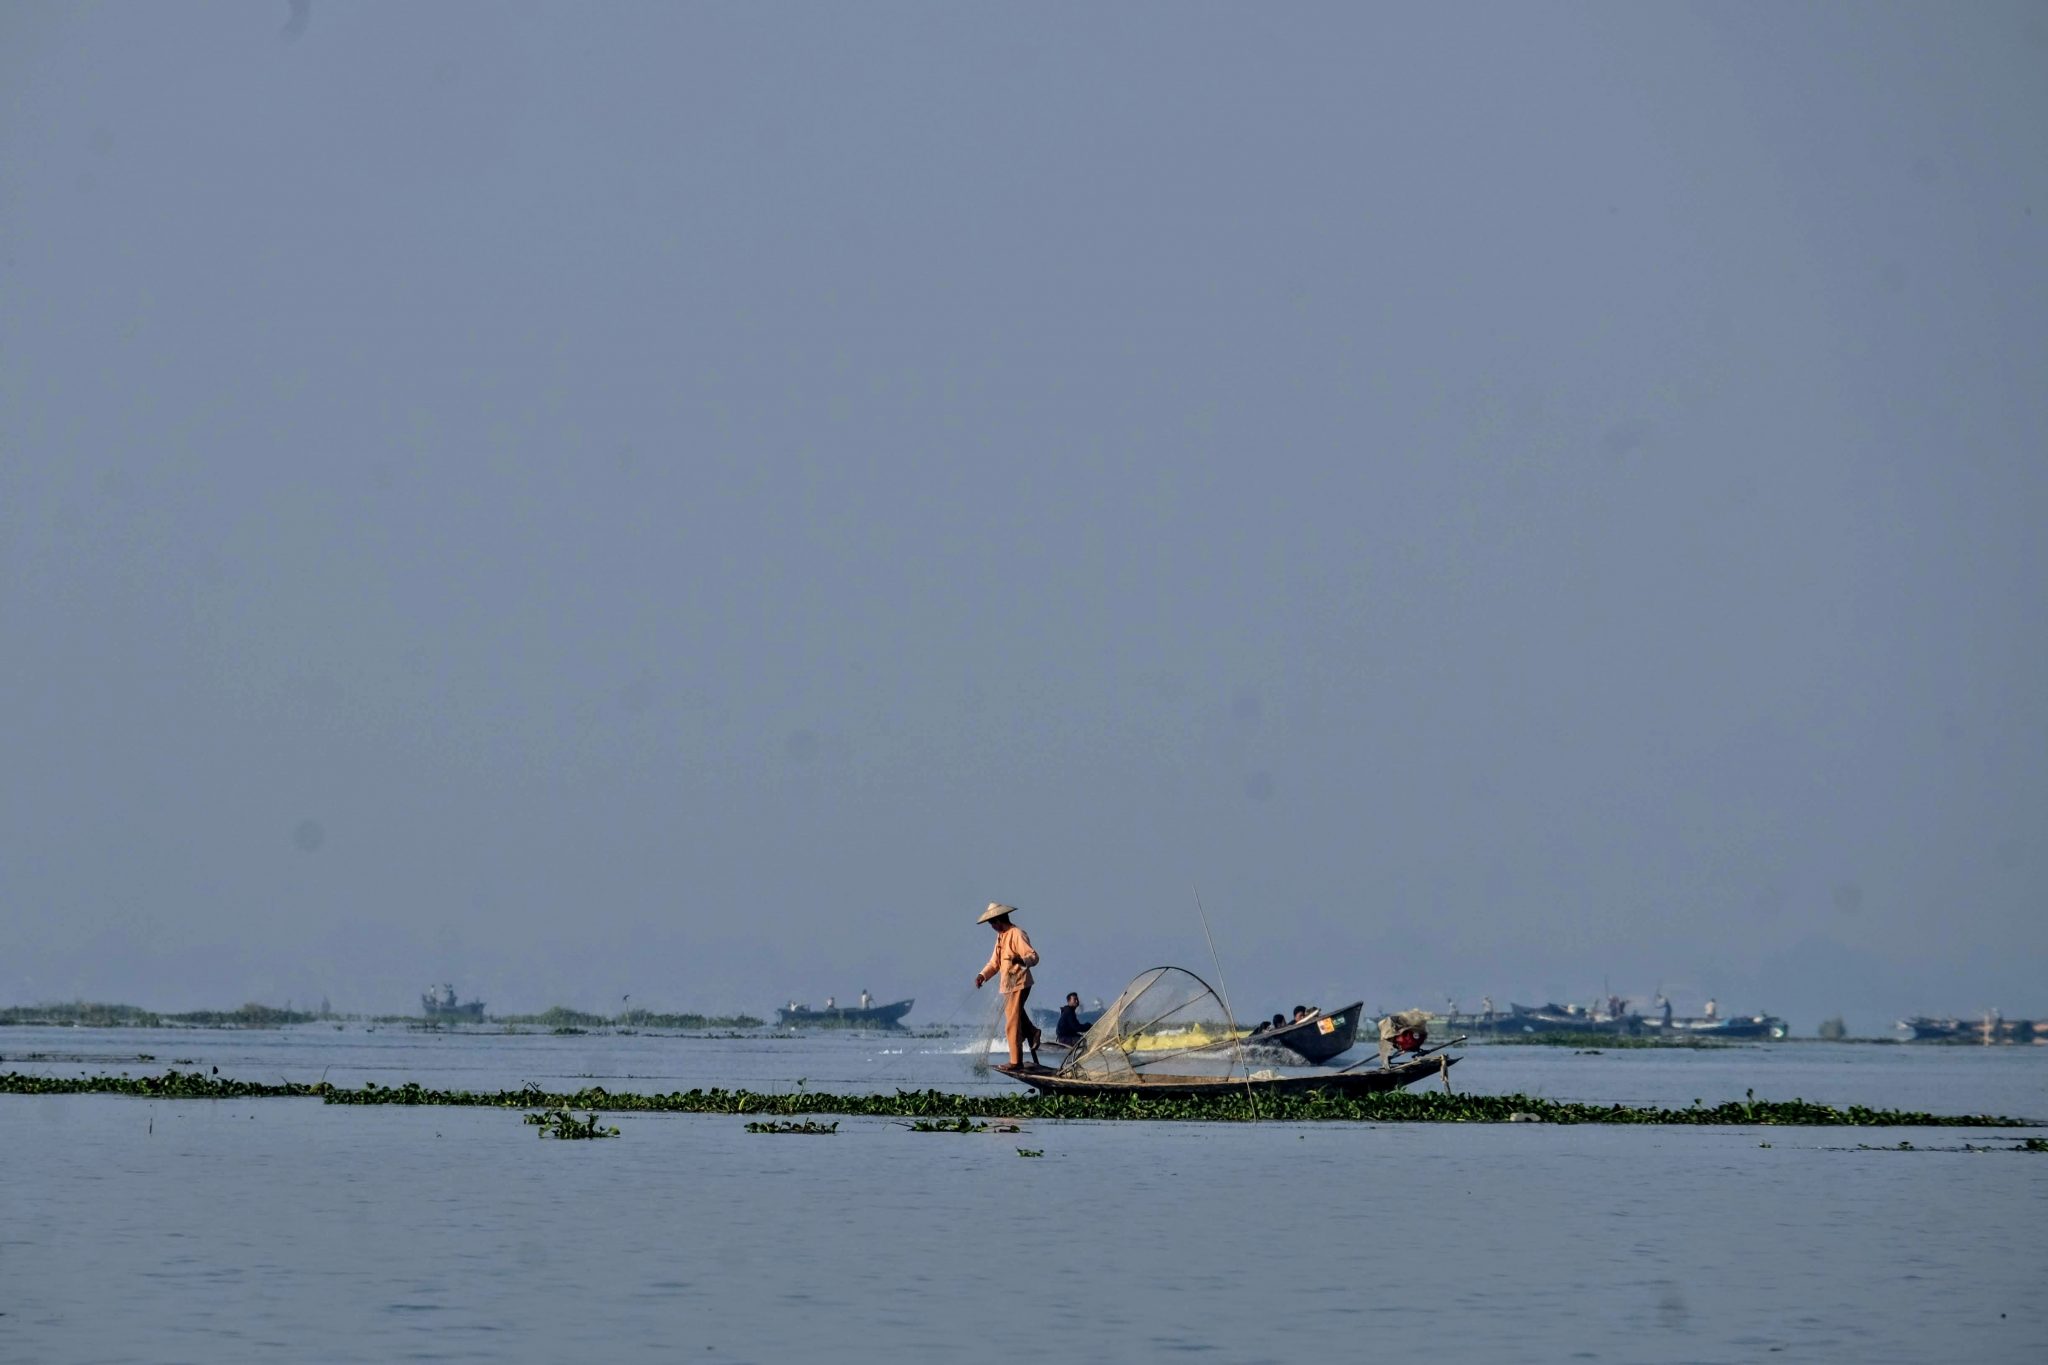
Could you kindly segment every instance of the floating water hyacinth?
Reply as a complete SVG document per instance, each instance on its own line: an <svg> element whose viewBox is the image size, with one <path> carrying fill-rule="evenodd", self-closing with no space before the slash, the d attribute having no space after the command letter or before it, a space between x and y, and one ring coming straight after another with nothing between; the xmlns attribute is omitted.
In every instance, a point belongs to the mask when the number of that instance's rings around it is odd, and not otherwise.
<svg viewBox="0 0 2048 1365"><path fill-rule="evenodd" d="M1004 1121L1062 1119L1203 1122L1412 1122L1507 1123L1515 1113L1554 1124L1919 1127L2040 1127L2035 1121L1995 1115L1951 1115L1851 1106L1840 1108L1803 1101L1742 1100L1675 1108L1558 1102L1517 1094L1495 1096L1402 1091L1355 1096L1322 1094L1155 1097L1139 1095L961 1095L932 1090L857 1095L810 1092L773 1094L715 1088L666 1093L610 1093L597 1086L570 1093L547 1092L534 1085L507 1091L437 1090L419 1085L340 1087L324 1082L267 1084L172 1070L160 1076L59 1077L0 1073L0 1094L112 1094L159 1099L317 1098L331 1105L409 1105L777 1116L834 1115L942 1120L985 1119Z"/></svg>
<svg viewBox="0 0 2048 1365"><path fill-rule="evenodd" d="M618 1127L601 1127L596 1113L587 1114L584 1120L578 1121L565 1107L525 1115L522 1122L539 1127L538 1137L552 1137L572 1140L614 1138L621 1136Z"/></svg>
<svg viewBox="0 0 2048 1365"><path fill-rule="evenodd" d="M837 1121L822 1124L814 1121L791 1122L787 1121L758 1121L745 1124L745 1131L750 1133L822 1135L836 1133L838 1126Z"/></svg>
<svg viewBox="0 0 2048 1365"><path fill-rule="evenodd" d="M950 1121L917 1119L903 1126L914 1132L949 1133L977 1133L990 1131L990 1124L983 1122L975 1122L963 1116Z"/></svg>

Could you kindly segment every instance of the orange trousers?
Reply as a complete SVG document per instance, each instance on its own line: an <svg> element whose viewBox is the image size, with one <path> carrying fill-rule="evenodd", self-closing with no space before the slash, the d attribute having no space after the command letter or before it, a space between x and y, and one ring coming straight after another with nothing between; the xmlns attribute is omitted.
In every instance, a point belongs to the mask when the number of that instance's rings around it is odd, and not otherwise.
<svg viewBox="0 0 2048 1365"><path fill-rule="evenodd" d="M1028 1038L1028 1046L1035 1053L1042 1039L1042 1031L1032 1023L1025 1008L1031 987L1027 986L1018 991L1004 996L1005 1026L1009 1052L1009 1065L1015 1067L1021 1064L1023 1051Z"/></svg>

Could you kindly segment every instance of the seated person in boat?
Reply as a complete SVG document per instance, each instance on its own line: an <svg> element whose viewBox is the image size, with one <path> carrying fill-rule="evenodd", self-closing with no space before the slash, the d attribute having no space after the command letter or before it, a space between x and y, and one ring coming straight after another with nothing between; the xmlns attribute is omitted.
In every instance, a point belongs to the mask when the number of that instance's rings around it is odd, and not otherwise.
<svg viewBox="0 0 2048 1365"><path fill-rule="evenodd" d="M1059 1014L1056 1026L1055 1038L1058 1043L1070 1047L1077 1046L1083 1039L1087 1027L1078 1020L1079 993L1069 992Z"/></svg>
<svg viewBox="0 0 2048 1365"><path fill-rule="evenodd" d="M1319 1012L1319 1008L1305 1005L1296 1005L1293 1010L1292 1023L1298 1023L1314 1017Z"/></svg>

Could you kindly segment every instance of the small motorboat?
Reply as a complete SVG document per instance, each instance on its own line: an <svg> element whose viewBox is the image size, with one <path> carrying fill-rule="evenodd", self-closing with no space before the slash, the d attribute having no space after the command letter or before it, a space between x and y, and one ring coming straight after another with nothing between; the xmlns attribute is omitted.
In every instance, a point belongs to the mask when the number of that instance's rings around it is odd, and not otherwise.
<svg viewBox="0 0 2048 1365"><path fill-rule="evenodd" d="M1318 1013L1279 1028L1253 1032L1242 1040L1244 1047L1281 1047L1311 1063L1324 1063L1349 1050L1354 1045L1363 1009L1362 1000L1327 1014Z"/></svg>

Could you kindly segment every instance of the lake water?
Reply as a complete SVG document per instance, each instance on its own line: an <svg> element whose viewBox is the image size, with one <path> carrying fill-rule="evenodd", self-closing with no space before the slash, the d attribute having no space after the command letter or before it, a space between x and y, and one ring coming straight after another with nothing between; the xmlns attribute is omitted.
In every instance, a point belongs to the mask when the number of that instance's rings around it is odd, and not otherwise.
<svg viewBox="0 0 2048 1365"><path fill-rule="evenodd" d="M1929 1149L2011 1141L1987 1130L1031 1123L1023 1134L924 1135L885 1120L842 1119L832 1137L750 1136L739 1118L620 1114L617 1142L541 1142L513 1111L330 1107L314 1101L168 1102L100 1096L0 1098L0 1360L14 1362L953 1359L996 1353L1078 1360L1197 1354L1220 1362L1344 1357L1612 1361L2037 1361L2048 1358L2039 1240L2048 1212L2048 1156ZM967 1038L464 1035L314 1026L273 1032L0 1029L0 1069L69 1074L214 1067L239 1079L627 1089L748 1088L1004 1090L1012 1083L970 1070ZM1743 1095L2048 1118L2048 1050L1796 1045L1694 1052L1473 1046L1451 1078L1462 1090L1680 1105Z"/></svg>

